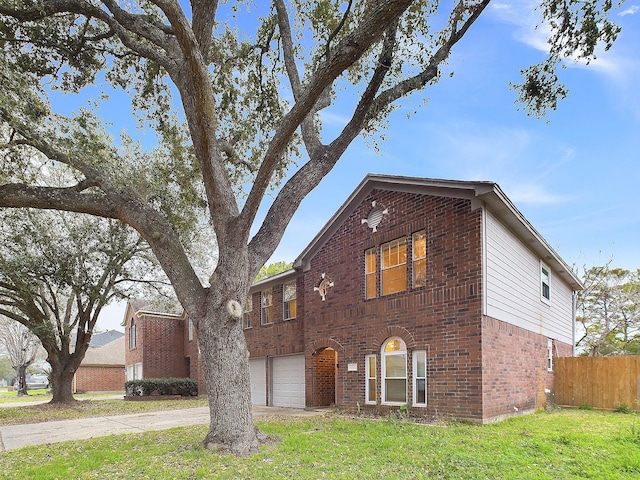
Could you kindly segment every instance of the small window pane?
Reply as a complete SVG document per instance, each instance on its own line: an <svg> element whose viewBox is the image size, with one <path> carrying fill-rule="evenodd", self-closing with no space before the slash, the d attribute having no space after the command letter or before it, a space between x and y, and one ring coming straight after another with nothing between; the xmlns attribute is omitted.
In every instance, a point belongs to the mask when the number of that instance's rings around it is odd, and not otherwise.
<svg viewBox="0 0 640 480"><path fill-rule="evenodd" d="M387 379L386 384L386 402L406 402L406 379Z"/></svg>
<svg viewBox="0 0 640 480"><path fill-rule="evenodd" d="M402 339L398 338L391 338L387 343L384 350L385 352L406 351L406 345Z"/></svg>
<svg viewBox="0 0 640 480"><path fill-rule="evenodd" d="M294 281L283 285L283 297L284 319L292 319L296 317L297 304L296 303L296 282Z"/></svg>
<svg viewBox="0 0 640 480"><path fill-rule="evenodd" d="M396 378L402 377L406 377L406 355L387 355L386 358L386 369L385 376L389 378L391 377Z"/></svg>
<svg viewBox="0 0 640 480"><path fill-rule="evenodd" d="M370 249L365 252L365 299L376 298L376 249Z"/></svg>
<svg viewBox="0 0 640 480"><path fill-rule="evenodd" d="M376 403L377 397L377 382L376 359L376 355L369 355L365 357L366 367L366 403Z"/></svg>
<svg viewBox="0 0 640 480"><path fill-rule="evenodd" d="M416 404L425 404L426 402L426 380L422 378L416 380Z"/></svg>
<svg viewBox="0 0 640 480"><path fill-rule="evenodd" d="M385 244L381 246L382 264L381 268L382 272L381 280L382 286L382 294L386 295L406 290L406 238L401 238Z"/></svg>
<svg viewBox="0 0 640 480"><path fill-rule="evenodd" d="M413 243L412 247L413 253L413 287L421 287L426 286L426 234L425 230L413 234Z"/></svg>

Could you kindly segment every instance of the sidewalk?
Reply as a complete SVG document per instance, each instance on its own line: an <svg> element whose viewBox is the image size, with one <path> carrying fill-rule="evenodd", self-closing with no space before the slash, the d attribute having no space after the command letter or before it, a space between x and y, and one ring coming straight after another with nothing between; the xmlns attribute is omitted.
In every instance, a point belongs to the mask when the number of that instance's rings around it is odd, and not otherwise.
<svg viewBox="0 0 640 480"><path fill-rule="evenodd" d="M4 426L0 427L0 451L6 451L30 445L38 445L62 442L72 440L80 440L102 436L137 433L149 431L204 424L209 423L209 412L208 407L198 407L185 409L132 414L57 421L40 423ZM325 415L330 409L308 410L289 408L253 406L253 418L258 418L270 416L287 417L297 417Z"/></svg>

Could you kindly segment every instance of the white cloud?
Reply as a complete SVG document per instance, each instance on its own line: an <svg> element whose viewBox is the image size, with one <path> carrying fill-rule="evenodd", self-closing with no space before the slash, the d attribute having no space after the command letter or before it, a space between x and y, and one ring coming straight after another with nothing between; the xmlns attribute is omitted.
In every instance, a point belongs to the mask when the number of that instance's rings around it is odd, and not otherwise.
<svg viewBox="0 0 640 480"><path fill-rule="evenodd" d="M511 184L504 186L504 189L510 199L517 205L547 205L564 203L570 200L570 198L566 196L553 193L547 190L543 185L530 183L522 183L520 184Z"/></svg>
<svg viewBox="0 0 640 480"><path fill-rule="evenodd" d="M572 197L565 193L555 193L553 189L558 188L556 180L563 174L562 170L570 169L576 155L574 148L552 141L548 138L541 139L527 129L462 121L445 124L430 124L425 127L425 137L433 138L439 147L437 152L430 150L428 156L432 158L432 164L440 166L437 175L449 178L480 181L489 180L497 182L517 205L542 205L561 204L571 201Z"/></svg>
<svg viewBox="0 0 640 480"><path fill-rule="evenodd" d="M633 15L640 11L640 6L636 5L633 5L619 13L618 15L622 17L625 16L629 15Z"/></svg>

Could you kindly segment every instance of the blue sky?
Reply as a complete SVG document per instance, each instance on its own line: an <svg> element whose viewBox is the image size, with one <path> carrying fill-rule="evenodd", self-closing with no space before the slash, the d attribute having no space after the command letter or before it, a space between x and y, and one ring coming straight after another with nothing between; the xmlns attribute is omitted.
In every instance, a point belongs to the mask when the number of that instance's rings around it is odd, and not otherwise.
<svg viewBox="0 0 640 480"><path fill-rule="evenodd" d="M293 261L368 173L376 173L465 180L489 180L497 183L538 231L569 265L585 266L602 265L611 259L614 266L630 269L640 269L640 39L640 0L625 3L614 19L623 29L615 45L588 66L569 62L559 75L570 91L568 97L544 119L528 117L514 105L516 93L508 88L509 82L520 82L519 70L544 58L545 42L531 3L526 1L495 1L453 52L446 73L438 84L404 101L401 108L393 113L378 153L364 140L356 139L335 168L301 204L271 261ZM99 323L100 328L117 328L123 317L123 306L107 308ZM344 122L338 107L323 112L327 130Z"/></svg>

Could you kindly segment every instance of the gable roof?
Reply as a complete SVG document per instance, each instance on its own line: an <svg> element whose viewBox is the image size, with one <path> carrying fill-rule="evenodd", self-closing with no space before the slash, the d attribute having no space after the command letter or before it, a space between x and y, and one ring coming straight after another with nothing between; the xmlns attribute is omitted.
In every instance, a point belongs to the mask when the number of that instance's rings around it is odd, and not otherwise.
<svg viewBox="0 0 640 480"><path fill-rule="evenodd" d="M124 336L124 333L114 330L109 330L107 331L93 334L90 341L90 347L100 347L105 345L118 339L119 338Z"/></svg>
<svg viewBox="0 0 640 480"><path fill-rule="evenodd" d="M386 175L368 174L311 242L295 260L293 265L295 269L309 270L312 258L329 240L342 224L370 193L376 189L471 200L473 208L485 207L501 221L526 245L551 267L573 290L582 290L582 284L569 267L528 221L508 198L496 183L487 181L463 181Z"/></svg>

